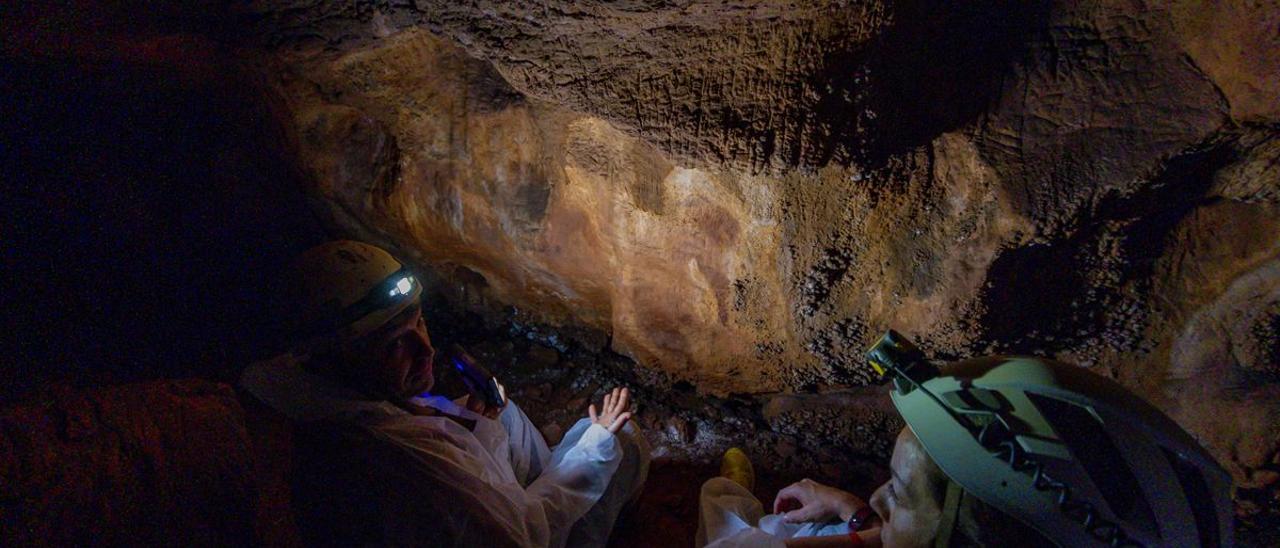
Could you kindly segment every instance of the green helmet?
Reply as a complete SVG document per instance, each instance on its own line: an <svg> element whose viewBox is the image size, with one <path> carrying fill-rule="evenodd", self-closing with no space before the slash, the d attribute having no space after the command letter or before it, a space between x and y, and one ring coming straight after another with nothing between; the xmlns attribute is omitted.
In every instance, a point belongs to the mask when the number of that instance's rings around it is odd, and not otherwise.
<svg viewBox="0 0 1280 548"><path fill-rule="evenodd" d="M336 337L340 340L350 340L373 331L416 302L421 294L421 284L405 266L381 248L356 241L340 240L319 245L302 253L293 263L283 291L283 303L290 309L284 312L290 320L290 329L299 341Z"/></svg>
<svg viewBox="0 0 1280 548"><path fill-rule="evenodd" d="M1060 546L1219 546L1232 544L1231 478L1192 437L1157 409L1110 380L1073 366L1040 358L996 356L965 361L938 368L928 363L909 341L891 330L867 354L872 367L894 383L891 399L924 448L950 480L936 545L945 545L950 537L960 496L970 495L1034 528Z"/></svg>

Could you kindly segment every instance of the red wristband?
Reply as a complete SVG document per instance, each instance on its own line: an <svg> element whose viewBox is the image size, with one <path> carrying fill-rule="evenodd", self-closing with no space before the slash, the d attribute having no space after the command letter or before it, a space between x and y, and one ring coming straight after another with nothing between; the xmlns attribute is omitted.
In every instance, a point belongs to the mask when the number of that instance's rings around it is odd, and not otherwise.
<svg viewBox="0 0 1280 548"><path fill-rule="evenodd" d="M856 548L860 548L865 546L865 541L859 536L858 531L850 530L849 534L852 544Z"/></svg>

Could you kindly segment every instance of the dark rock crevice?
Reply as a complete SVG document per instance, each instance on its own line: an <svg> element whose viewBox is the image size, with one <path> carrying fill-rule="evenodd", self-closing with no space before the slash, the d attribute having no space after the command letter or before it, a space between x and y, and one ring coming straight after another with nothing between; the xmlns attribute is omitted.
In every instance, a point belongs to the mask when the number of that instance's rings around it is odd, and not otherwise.
<svg viewBox="0 0 1280 548"><path fill-rule="evenodd" d="M1195 208L1211 204L1216 199L1208 193L1215 173L1239 159L1231 139L1218 139L1166 161L1160 174L1140 191L1126 196L1115 193L1103 199L1090 214L1081 218L1062 240L1004 251L989 269L983 301L986 314L980 323L986 327L984 338L1000 351L1046 355L1099 342L1120 351L1140 351L1151 298L1151 284L1157 262L1176 241L1172 240L1174 228ZM1033 306L1024 306L1028 293L1037 295Z"/></svg>

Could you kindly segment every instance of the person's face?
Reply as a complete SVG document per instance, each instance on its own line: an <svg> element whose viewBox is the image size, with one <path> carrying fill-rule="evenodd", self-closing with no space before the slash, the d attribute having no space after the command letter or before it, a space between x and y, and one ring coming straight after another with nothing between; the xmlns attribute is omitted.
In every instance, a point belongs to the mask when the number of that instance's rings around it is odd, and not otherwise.
<svg viewBox="0 0 1280 548"><path fill-rule="evenodd" d="M376 395L391 398L407 398L430 389L434 381L432 363L434 352L420 307L415 305L395 317L385 326L365 337L355 345L358 378L365 384L364 389Z"/></svg>
<svg viewBox="0 0 1280 548"><path fill-rule="evenodd" d="M870 505L882 520L881 538L885 547L914 547L927 546L932 543L941 514L932 486L937 479L934 475L940 473L914 434L907 427L899 433L891 460L892 477L872 494Z"/></svg>

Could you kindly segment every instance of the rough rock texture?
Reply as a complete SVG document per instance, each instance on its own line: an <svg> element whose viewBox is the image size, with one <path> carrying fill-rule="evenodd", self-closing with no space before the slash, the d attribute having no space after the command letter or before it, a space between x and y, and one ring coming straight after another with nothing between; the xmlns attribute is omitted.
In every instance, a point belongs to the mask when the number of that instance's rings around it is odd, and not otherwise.
<svg viewBox="0 0 1280 548"><path fill-rule="evenodd" d="M246 8L247 39L278 86L281 114L318 207L337 230L395 247L427 268L449 301L518 326L541 326L550 341L629 356L657 387L683 383L704 394L767 394L864 385L860 353L887 326L909 334L943 360L1006 350L1059 357L1118 379L1172 414L1216 453L1241 486L1242 511L1275 509L1280 452L1277 289L1280 254L1280 63L1279 8L1272 3L1002 2L565 2L372 3L260 1Z"/></svg>
<svg viewBox="0 0 1280 548"><path fill-rule="evenodd" d="M91 391L57 390L44 402L6 408L0 415L0 541L7 546L61 546L90 542L101 545L247 545L255 539L255 489L252 458L242 411L229 387L204 381L163 381L138 385L126 385Z"/></svg>

